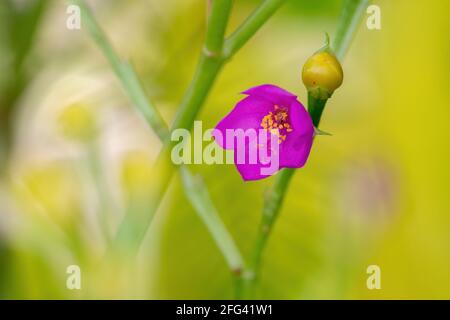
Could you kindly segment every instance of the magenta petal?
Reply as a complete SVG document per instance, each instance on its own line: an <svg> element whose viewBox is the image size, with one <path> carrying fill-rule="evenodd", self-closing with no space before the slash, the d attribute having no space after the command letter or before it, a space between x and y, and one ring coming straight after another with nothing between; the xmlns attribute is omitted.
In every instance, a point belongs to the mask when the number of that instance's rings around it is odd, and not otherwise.
<svg viewBox="0 0 450 320"><path fill-rule="evenodd" d="M233 110L218 123L213 134L217 143L223 148L234 149L234 162L244 181L263 179L275 173L281 168L300 168L306 163L311 149L314 136L314 127L310 116L303 106L292 93L273 85L261 85L247 90L243 93L249 95L235 105ZM287 119L280 123L282 134L277 130L276 132L262 131L262 135L258 141L256 137L247 137L242 148L246 150L238 150L237 139L233 136L234 141L226 141L227 129L245 131L252 128L259 138L259 130L263 130L262 121L265 116L274 117L274 113L281 111L287 112ZM271 137L276 139L270 150L269 162L262 162L259 151L271 141ZM259 154L250 162L250 154ZM282 126L290 123L290 128ZM267 122L263 124L267 127Z"/></svg>
<svg viewBox="0 0 450 320"><path fill-rule="evenodd" d="M260 164L236 164L236 167L242 177L244 181L248 181L264 179L277 172L279 170L275 170L272 174L266 175L261 174L261 169L265 167L267 167Z"/></svg>
<svg viewBox="0 0 450 320"><path fill-rule="evenodd" d="M267 84L254 87L242 92L250 96L262 98L275 104L290 105L291 101L296 99L296 95L293 94L281 88L274 85Z"/></svg>
<svg viewBox="0 0 450 320"><path fill-rule="evenodd" d="M293 131L289 133L286 140L280 146L280 167L295 168L303 167L307 160L311 149L314 135L314 127L310 116L301 103L295 100L291 105L289 109L291 124Z"/></svg>
<svg viewBox="0 0 450 320"><path fill-rule="evenodd" d="M313 136L303 136L294 142L294 145L291 147L285 146L281 146L280 157L280 168L300 168L304 166L309 156L312 145L313 140Z"/></svg>
<svg viewBox="0 0 450 320"><path fill-rule="evenodd" d="M253 129L257 130L260 128L261 120L271 109L274 106L269 101L256 97L249 96L238 102L234 109L219 122L214 130L219 130L223 139L218 139L218 135L216 131L211 134L215 137L216 141L222 148L227 149L226 132L227 129L244 129L242 130Z"/></svg>
<svg viewBox="0 0 450 320"><path fill-rule="evenodd" d="M257 149L262 147L257 147L257 143L263 144L270 145L270 136L271 136L268 132L265 141L257 141L253 145L250 141L245 143L245 149L244 151L247 156L244 163L240 163L238 156L239 151L237 147L235 147L234 152L234 162L238 170L242 177L246 181L257 180L265 178L272 175L278 171L280 167L279 162L279 151L276 153L269 153L274 157L268 158L269 162L263 162L259 156L259 149ZM249 156L253 151L253 155L258 155L256 163L251 163ZM273 139L278 146L277 142L278 138Z"/></svg>

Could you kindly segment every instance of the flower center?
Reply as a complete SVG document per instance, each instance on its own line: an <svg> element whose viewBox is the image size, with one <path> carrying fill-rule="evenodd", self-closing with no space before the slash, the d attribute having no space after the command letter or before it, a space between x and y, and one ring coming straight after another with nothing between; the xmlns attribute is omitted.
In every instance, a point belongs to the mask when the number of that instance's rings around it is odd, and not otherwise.
<svg viewBox="0 0 450 320"><path fill-rule="evenodd" d="M278 105L274 105L274 110L270 112L265 116L263 118L261 122L261 127L267 131L269 131L278 137L278 143L280 144L286 140L286 135L292 131L289 121L288 113L288 109L284 107L279 107Z"/></svg>

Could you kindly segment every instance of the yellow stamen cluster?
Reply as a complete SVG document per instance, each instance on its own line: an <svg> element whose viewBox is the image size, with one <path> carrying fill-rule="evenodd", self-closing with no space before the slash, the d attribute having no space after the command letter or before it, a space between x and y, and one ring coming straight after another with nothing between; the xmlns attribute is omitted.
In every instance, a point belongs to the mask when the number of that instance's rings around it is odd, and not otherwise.
<svg viewBox="0 0 450 320"><path fill-rule="evenodd" d="M292 128L288 122L288 114L287 109L278 107L280 106L275 105L274 112L270 112L265 116L263 118L261 122L261 127L267 131L277 136L279 145L286 140L287 133L292 132Z"/></svg>

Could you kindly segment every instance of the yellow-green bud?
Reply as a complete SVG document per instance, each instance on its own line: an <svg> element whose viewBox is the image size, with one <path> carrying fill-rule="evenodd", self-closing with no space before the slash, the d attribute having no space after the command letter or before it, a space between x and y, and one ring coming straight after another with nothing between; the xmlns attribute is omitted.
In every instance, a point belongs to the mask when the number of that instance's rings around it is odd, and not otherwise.
<svg viewBox="0 0 450 320"><path fill-rule="evenodd" d="M307 60L303 68L302 75L302 80L308 91L314 98L324 100L329 98L338 87L340 87L343 81L343 71L340 62L326 44L325 48L318 51Z"/></svg>

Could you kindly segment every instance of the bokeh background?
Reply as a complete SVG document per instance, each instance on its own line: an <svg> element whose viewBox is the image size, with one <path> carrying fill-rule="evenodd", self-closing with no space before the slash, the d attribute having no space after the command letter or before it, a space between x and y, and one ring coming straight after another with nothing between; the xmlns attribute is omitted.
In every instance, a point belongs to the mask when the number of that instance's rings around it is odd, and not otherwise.
<svg viewBox="0 0 450 320"><path fill-rule="evenodd" d="M153 162L162 145L133 108L108 64L85 30L67 30L66 1L2 0L0 6L0 298L48 298L233 299L232 276L208 232L184 196L178 175L172 182L146 238L136 262L125 258L104 263L105 248L124 214L130 210L146 211L145 193L154 181ZM297 171L266 251L257 297L273 299L373 299L450 298L450 130L449 23L450 2L444 1L375 0L382 13L382 30L368 30L363 23L344 62L345 82L328 103L321 128L334 136L317 138L307 166ZM169 124L191 78L204 36L206 11L205 0L97 0L88 2L120 55L132 59L149 95ZM213 127L241 97L238 93L257 84L271 83L284 87L306 102L306 93L299 77L306 58L322 45L324 31L333 35L341 8L341 0L290 0L223 69L199 117L206 127ZM221 216L244 255L248 255L257 230L265 190L274 179L244 183L233 165L193 165L190 169L202 175ZM233 31L259 2L255 0L235 0L229 31ZM73 264L81 266L82 290L66 289L66 267ZM381 267L381 290L366 289L366 268L373 263Z"/></svg>

